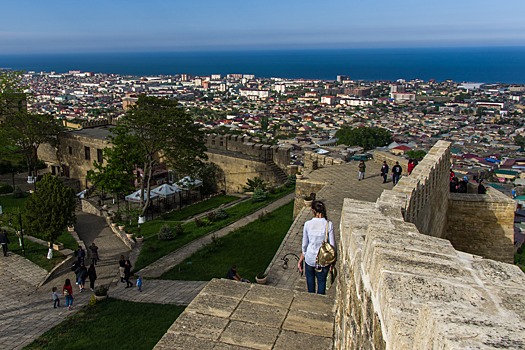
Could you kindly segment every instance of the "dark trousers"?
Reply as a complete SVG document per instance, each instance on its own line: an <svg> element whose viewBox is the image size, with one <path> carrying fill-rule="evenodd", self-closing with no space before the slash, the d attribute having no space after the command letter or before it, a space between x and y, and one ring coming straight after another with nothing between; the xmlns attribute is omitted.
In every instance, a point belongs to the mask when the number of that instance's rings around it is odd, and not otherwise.
<svg viewBox="0 0 525 350"><path fill-rule="evenodd" d="M8 245L9 244L5 243L0 244L2 245L2 248L4 256L7 256L8 249Z"/></svg>
<svg viewBox="0 0 525 350"><path fill-rule="evenodd" d="M58 298L56 299L54 299L54 308L60 307L60 299Z"/></svg>
<svg viewBox="0 0 525 350"><path fill-rule="evenodd" d="M319 270L317 270L313 267L305 263L305 276L306 276L308 292L311 293L315 293L315 287L316 283L315 281L317 278L317 294L325 294L326 288L326 283L327 277L329 270L329 266L323 267Z"/></svg>
<svg viewBox="0 0 525 350"><path fill-rule="evenodd" d="M393 181L393 183L395 186L398 182L400 178L400 175L396 174L395 173L392 177Z"/></svg>
<svg viewBox="0 0 525 350"><path fill-rule="evenodd" d="M94 290L92 289L94 289L95 281L96 280L91 280L90 278L90 289Z"/></svg>
<svg viewBox="0 0 525 350"><path fill-rule="evenodd" d="M383 183L386 183L387 181L387 174L382 174L383 179Z"/></svg>

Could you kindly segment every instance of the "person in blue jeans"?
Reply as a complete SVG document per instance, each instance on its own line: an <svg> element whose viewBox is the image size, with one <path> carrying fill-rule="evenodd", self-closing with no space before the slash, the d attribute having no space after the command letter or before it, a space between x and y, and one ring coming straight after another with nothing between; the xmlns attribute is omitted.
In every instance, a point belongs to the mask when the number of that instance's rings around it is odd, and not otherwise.
<svg viewBox="0 0 525 350"><path fill-rule="evenodd" d="M317 279L317 294L325 294L326 290L326 284L327 276L332 266L321 266L316 263L317 254L324 240L326 230L328 230L329 243L334 247L336 247L332 221L327 221L326 208L323 202L319 201L313 201L312 206L313 218L305 223L303 231L302 248L302 252L298 264L298 268L301 273L303 272L303 261L304 263L304 270L306 277L308 293L315 293Z"/></svg>

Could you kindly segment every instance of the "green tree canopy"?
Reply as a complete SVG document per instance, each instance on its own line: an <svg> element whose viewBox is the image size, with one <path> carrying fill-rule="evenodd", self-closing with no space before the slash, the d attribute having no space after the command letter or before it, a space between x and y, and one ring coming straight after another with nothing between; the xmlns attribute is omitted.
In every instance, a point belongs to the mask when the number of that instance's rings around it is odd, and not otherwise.
<svg viewBox="0 0 525 350"><path fill-rule="evenodd" d="M143 169L144 175L141 185L141 193L142 215L143 217L149 204L149 196L144 196L145 191L148 195L150 191L150 181L154 165L161 160L167 162L179 174L188 174L193 175L202 164L202 160L206 159L203 134L190 116L179 106L177 101L142 95L138 98L137 104L131 108L112 130L111 141L114 149L108 153L108 163L112 165L126 158L126 171L130 172L130 165L134 164Z"/></svg>
<svg viewBox="0 0 525 350"><path fill-rule="evenodd" d="M56 146L58 135L63 129L62 125L56 120L49 116L29 113L25 111L20 111L6 117L4 123L0 125L0 138L4 146L4 151L11 151L12 155L7 155L6 158L12 158L14 154L22 154L25 159L29 174L33 170L35 177L38 160L37 152L40 145L44 143L49 143Z"/></svg>
<svg viewBox="0 0 525 350"><path fill-rule="evenodd" d="M410 150L405 153L409 158L414 159L419 161L423 159L427 153L423 150Z"/></svg>
<svg viewBox="0 0 525 350"><path fill-rule="evenodd" d="M335 135L338 139L338 144L342 144L350 146L360 146L367 150L373 149L373 148L385 146L392 142L392 137L391 132L385 129L376 127L366 127L354 128L346 126L338 130Z"/></svg>
<svg viewBox="0 0 525 350"><path fill-rule="evenodd" d="M27 230L33 235L48 241L54 243L60 234L70 225L74 224L76 220L75 213L76 198L73 189L67 187L56 177L46 173L43 178L37 185L37 191L31 195L25 203L24 210L24 223Z"/></svg>
<svg viewBox="0 0 525 350"><path fill-rule="evenodd" d="M518 135L514 137L514 143L519 146L522 148L520 149L525 149L525 137L521 135Z"/></svg>

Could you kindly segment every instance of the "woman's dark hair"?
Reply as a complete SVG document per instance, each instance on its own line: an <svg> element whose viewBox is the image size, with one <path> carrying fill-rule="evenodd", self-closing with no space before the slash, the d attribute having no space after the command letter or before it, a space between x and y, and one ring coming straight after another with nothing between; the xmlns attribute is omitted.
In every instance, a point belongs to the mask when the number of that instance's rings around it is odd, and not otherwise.
<svg viewBox="0 0 525 350"><path fill-rule="evenodd" d="M66 286L70 286L71 284L70 279L66 279L64 285Z"/></svg>
<svg viewBox="0 0 525 350"><path fill-rule="evenodd" d="M323 218L327 219L326 208L323 202L322 201L315 200L312 204L312 208L316 213L320 213L321 214Z"/></svg>

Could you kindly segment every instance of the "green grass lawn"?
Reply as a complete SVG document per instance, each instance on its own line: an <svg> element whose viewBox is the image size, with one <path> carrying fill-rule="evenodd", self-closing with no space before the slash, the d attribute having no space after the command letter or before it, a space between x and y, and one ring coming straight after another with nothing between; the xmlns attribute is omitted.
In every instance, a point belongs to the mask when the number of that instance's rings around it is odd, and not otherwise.
<svg viewBox="0 0 525 350"><path fill-rule="evenodd" d="M2 207L4 212L7 212L17 208L23 209L25 201L28 199L29 195L24 195L24 197L20 198L16 198L11 194L7 194L9 195L0 195L0 204Z"/></svg>
<svg viewBox="0 0 525 350"><path fill-rule="evenodd" d="M177 222L168 222L156 220L145 223L142 228L142 233L145 238L141 251L135 265L135 270L139 270L166 255L178 249L188 243L204 235L222 228L239 219L245 216L294 191L294 188L284 188L273 194L269 194L266 201L254 203L250 200L242 202L225 210L229 216L225 219L211 223L211 225L199 227L192 221L183 225L184 233L169 241L162 241L157 239L157 234L163 225L175 226Z"/></svg>
<svg viewBox="0 0 525 350"><path fill-rule="evenodd" d="M266 269L289 229L293 221L293 201L259 219L205 247L183 262L161 276L161 279L186 280L210 280L214 278L223 278L232 264L236 264L239 274L244 278L254 281L256 275Z"/></svg>
<svg viewBox="0 0 525 350"><path fill-rule="evenodd" d="M56 265L64 260L65 256L55 251L53 259L49 260L48 261L47 256L48 249L47 247L31 241L27 239L24 240L25 252L25 257L29 260L50 272ZM13 253L23 256L22 249L19 244L19 240L17 236L13 233L9 232L8 236L11 243L9 245L9 250Z"/></svg>
<svg viewBox="0 0 525 350"><path fill-rule="evenodd" d="M71 250L75 251L78 247L78 244L71 234L71 233L66 230L57 238L57 242L64 244L64 247Z"/></svg>
<svg viewBox="0 0 525 350"><path fill-rule="evenodd" d="M55 349L59 350L66 349L70 350L77 349L116 349L123 350L130 349L137 350L144 349L151 350L184 309L184 307L169 305L138 303L109 299L94 306L87 306L55 327L48 331L24 349L45 349L50 350Z"/></svg>

